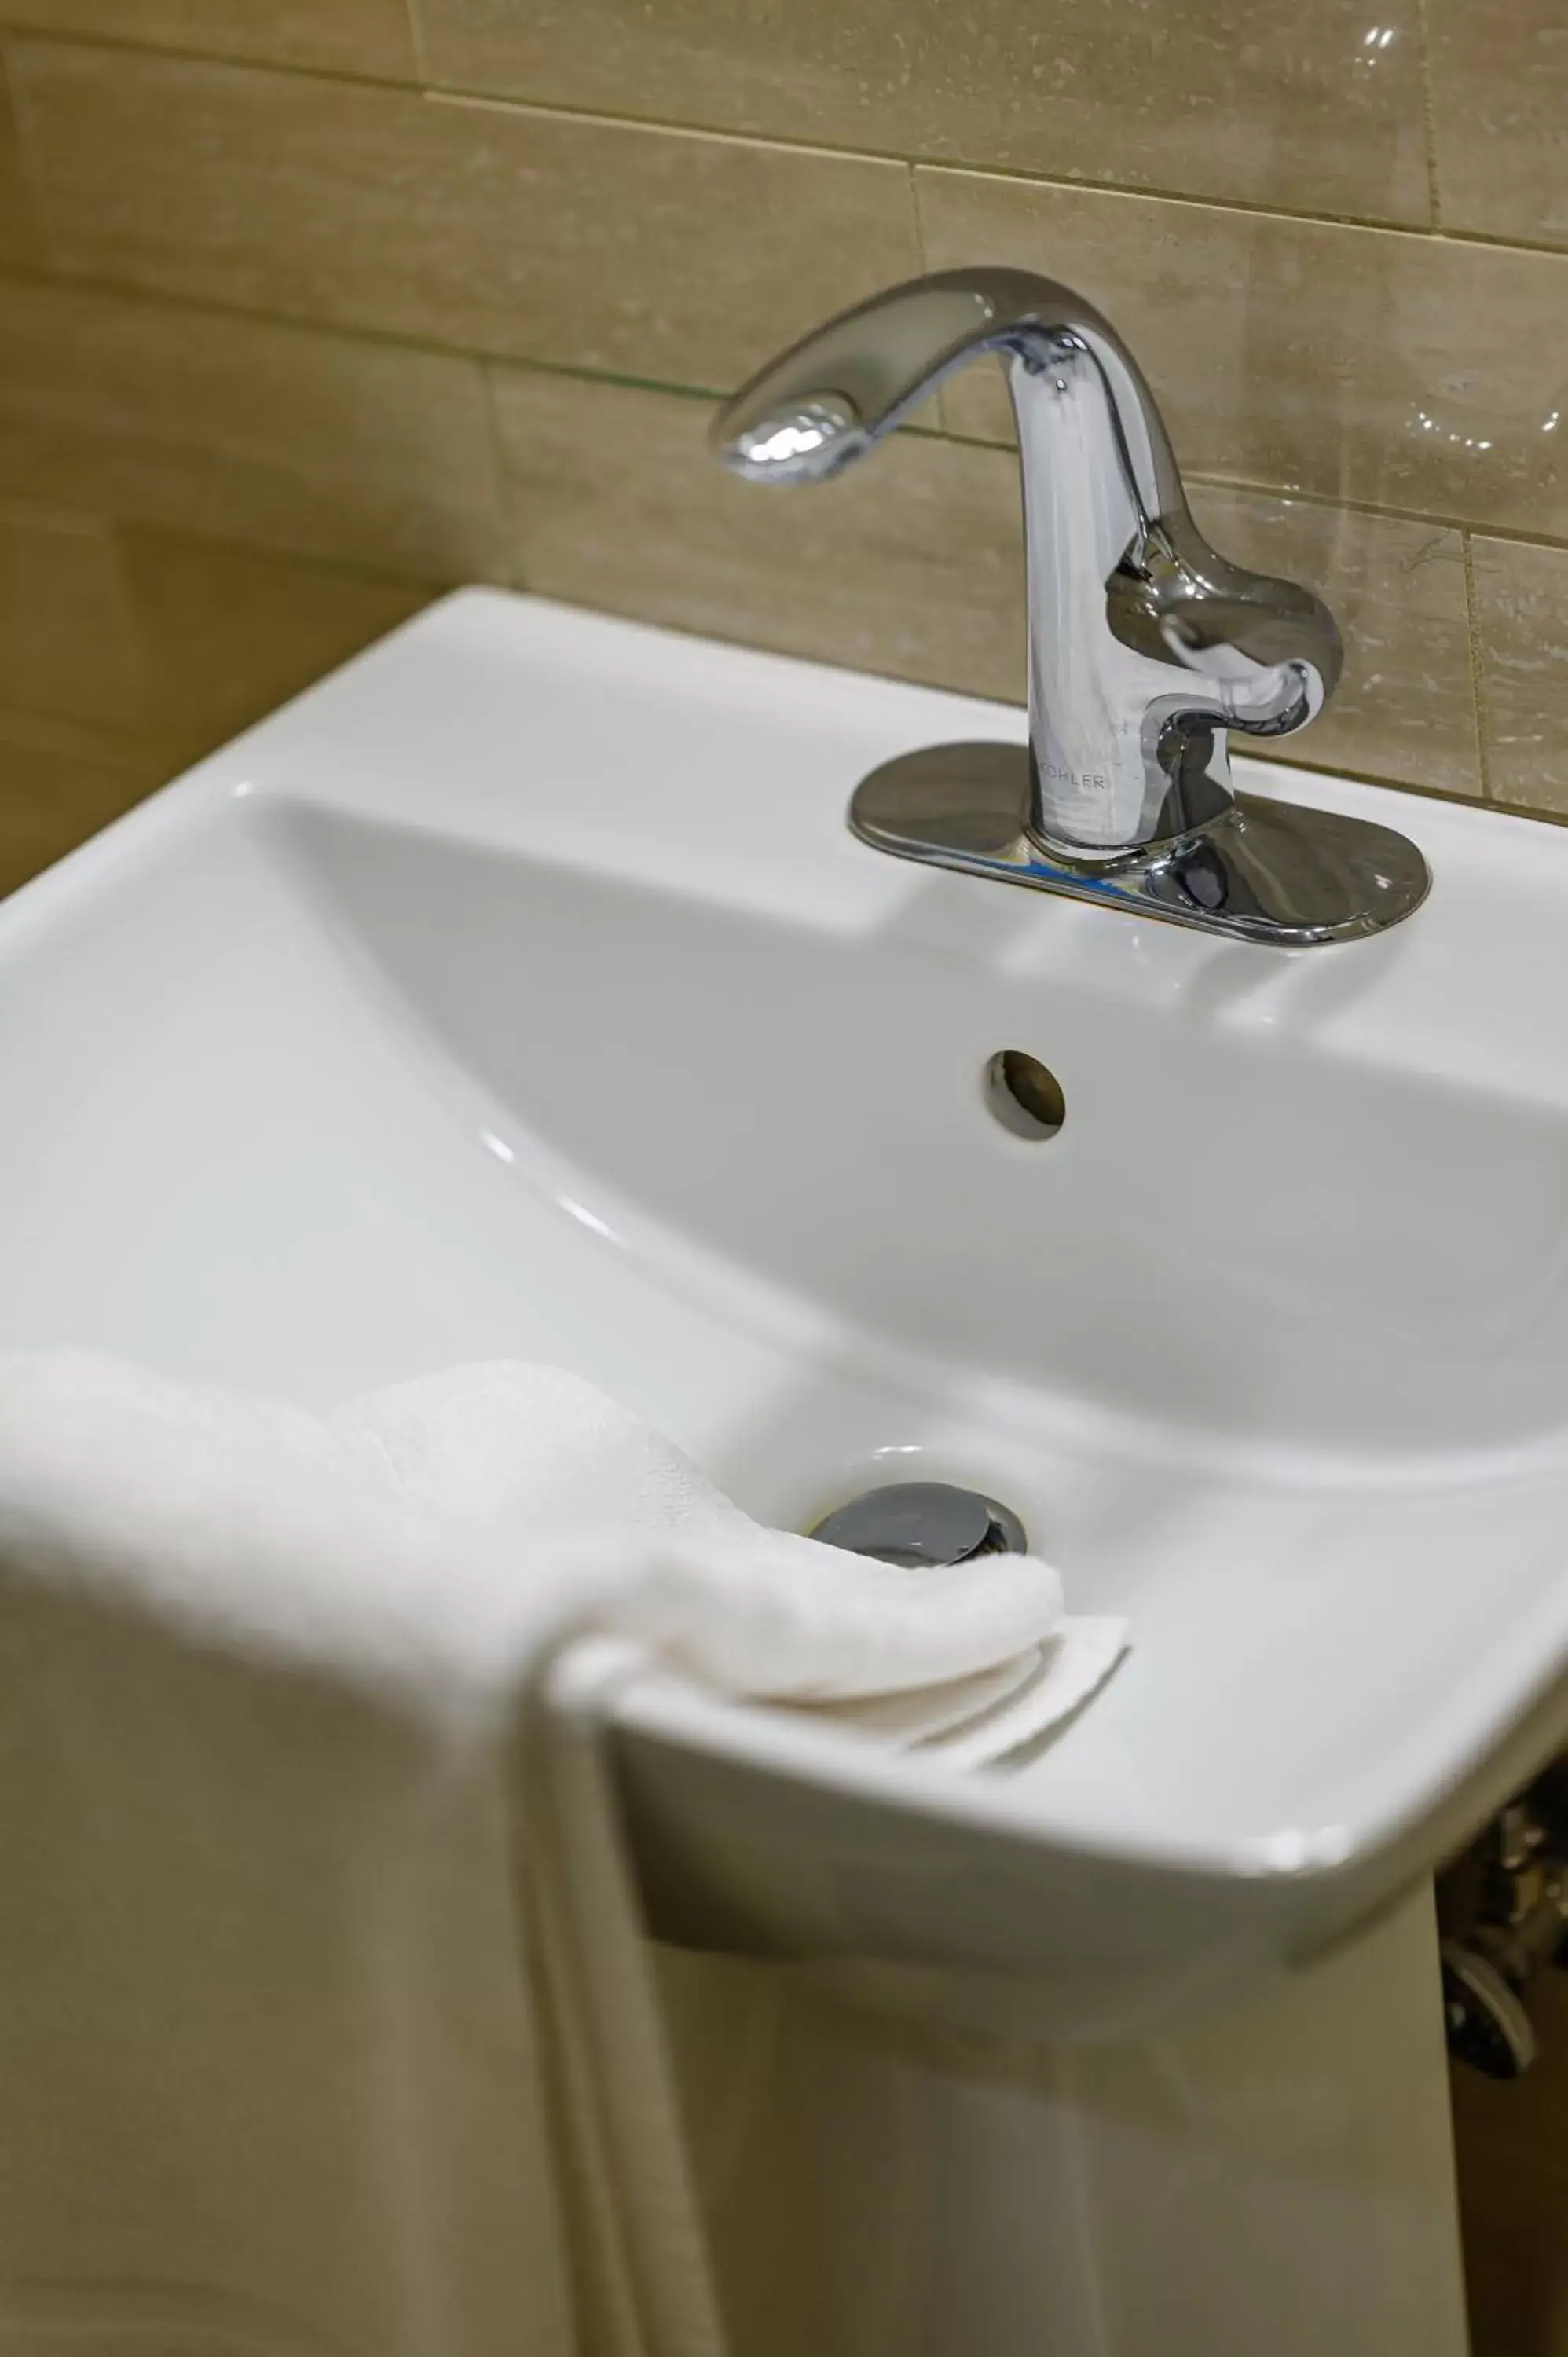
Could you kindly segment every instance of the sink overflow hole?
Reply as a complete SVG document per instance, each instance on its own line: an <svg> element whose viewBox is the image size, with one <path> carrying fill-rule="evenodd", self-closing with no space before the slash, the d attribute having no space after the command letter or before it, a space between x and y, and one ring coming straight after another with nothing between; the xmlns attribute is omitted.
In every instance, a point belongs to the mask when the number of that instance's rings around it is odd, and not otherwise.
<svg viewBox="0 0 1568 2357"><path fill-rule="evenodd" d="M1065 1097L1060 1083L1046 1065L1026 1051L1011 1048L993 1054L986 1065L983 1083L986 1104L995 1119L1014 1135L1034 1142L1057 1136L1066 1119Z"/></svg>

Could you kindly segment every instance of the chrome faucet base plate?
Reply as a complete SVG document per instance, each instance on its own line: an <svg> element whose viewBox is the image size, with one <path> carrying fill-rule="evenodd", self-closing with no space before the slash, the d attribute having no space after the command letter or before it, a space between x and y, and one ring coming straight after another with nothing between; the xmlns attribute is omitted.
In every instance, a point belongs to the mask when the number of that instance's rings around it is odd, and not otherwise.
<svg viewBox="0 0 1568 2357"><path fill-rule="evenodd" d="M934 746L885 763L864 778L852 799L848 824L863 843L897 856L1112 907L1220 936L1288 949L1375 936L1409 915L1427 898L1431 874L1417 846L1394 830L1360 819L1240 793L1225 814L1184 840L1099 857L1047 848L1026 831L1031 801L1028 750L1023 746L985 742Z"/></svg>

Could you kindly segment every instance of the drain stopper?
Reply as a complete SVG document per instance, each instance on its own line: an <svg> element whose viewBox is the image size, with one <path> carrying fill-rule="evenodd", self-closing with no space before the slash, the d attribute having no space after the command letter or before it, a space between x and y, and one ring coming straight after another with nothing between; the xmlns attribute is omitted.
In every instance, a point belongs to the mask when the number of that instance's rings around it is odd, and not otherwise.
<svg viewBox="0 0 1568 2357"><path fill-rule="evenodd" d="M945 1483L922 1481L894 1484L866 1491L825 1516L809 1534L818 1541L900 1566L950 1566L999 1553L1026 1554L1027 1541L1024 1524L1010 1509L977 1491Z"/></svg>

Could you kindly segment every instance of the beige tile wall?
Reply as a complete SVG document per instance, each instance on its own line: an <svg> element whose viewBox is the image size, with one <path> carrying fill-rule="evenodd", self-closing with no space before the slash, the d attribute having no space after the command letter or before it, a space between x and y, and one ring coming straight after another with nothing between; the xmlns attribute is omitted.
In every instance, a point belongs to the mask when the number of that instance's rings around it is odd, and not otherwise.
<svg viewBox="0 0 1568 2357"><path fill-rule="evenodd" d="M622 612L1005 697L1021 694L1021 605L1015 472L999 376L972 371L874 464L830 490L771 500L724 479L703 452L708 400L822 315L921 266L1015 260L1074 282L1127 331L1165 402L1201 521L1224 550L1316 584L1342 616L1351 659L1337 705L1290 753L1369 778L1568 817L1568 31L1558 0L0 0L0 883L458 579L494 578Z"/></svg>

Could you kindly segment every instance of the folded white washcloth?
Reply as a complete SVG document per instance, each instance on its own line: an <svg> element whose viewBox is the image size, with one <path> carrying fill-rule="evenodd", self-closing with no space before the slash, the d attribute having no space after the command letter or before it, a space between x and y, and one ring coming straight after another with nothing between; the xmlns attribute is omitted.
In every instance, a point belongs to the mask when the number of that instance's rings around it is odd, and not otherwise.
<svg viewBox="0 0 1568 2357"><path fill-rule="evenodd" d="M811 1708L888 1742L935 1741L964 1764L1024 1741L1089 1693L1122 1649L1121 1625L1065 1622L1056 1575L1031 1558L988 1557L949 1573L900 1571L753 1525L678 1452L569 1375L523 1367L476 1368L396 1388L327 1418L197 1391L91 1359L0 1363L0 2338L19 2337L44 2285L61 2329L93 2357L200 2339L288 2357L714 2357L724 2346L600 1737L618 1684L649 1650L720 1689Z"/></svg>
<svg viewBox="0 0 1568 2357"><path fill-rule="evenodd" d="M983 1556L959 1569L894 1567L757 1523L719 1491L690 1457L584 1381L559 1369L508 1362L460 1368L382 1391L337 1414L330 1426L366 1475L389 1471L403 1495L423 1506L462 1514L499 1533L616 1541L632 1535L680 1542L682 1554L658 1582L629 1587L603 1607L606 1620L710 1684L741 1695L834 1706L835 1721L900 1747L930 1741L972 1766L1023 1746L1070 1713L1103 1681L1126 1644L1122 1620L1065 1617L1059 1576L1036 1557Z"/></svg>

